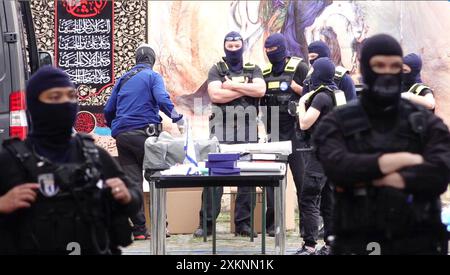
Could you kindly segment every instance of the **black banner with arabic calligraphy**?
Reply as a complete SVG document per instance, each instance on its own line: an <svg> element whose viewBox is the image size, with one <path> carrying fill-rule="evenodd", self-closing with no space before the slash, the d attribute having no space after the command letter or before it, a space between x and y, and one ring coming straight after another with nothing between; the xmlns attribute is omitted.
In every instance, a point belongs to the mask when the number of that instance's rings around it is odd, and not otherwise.
<svg viewBox="0 0 450 275"><path fill-rule="evenodd" d="M66 71L77 86L79 104L83 107L102 109L102 101L97 100L107 88L113 85L114 79L114 1L110 0L57 0L55 3L55 34L56 38L55 49L55 61L57 66ZM79 129L84 132L91 132L96 125L87 124L88 129ZM77 125L81 124L77 120Z"/></svg>

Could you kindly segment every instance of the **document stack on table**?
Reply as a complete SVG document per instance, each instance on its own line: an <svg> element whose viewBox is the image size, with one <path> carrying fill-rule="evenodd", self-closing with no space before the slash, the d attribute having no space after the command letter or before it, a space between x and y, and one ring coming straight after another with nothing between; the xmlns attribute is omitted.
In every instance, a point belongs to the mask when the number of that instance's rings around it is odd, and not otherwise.
<svg viewBox="0 0 450 275"><path fill-rule="evenodd" d="M206 163L206 168L209 168L209 175L240 175L240 170L237 166L237 162L240 157L240 153L209 153L208 156L208 160Z"/></svg>
<svg viewBox="0 0 450 275"><path fill-rule="evenodd" d="M206 166L209 170L209 175L270 175L275 173L278 174L284 174L286 170L286 165L283 163L287 157L279 154L252 154L246 153L242 154L238 153L210 153L208 156L208 161L206 162Z"/></svg>
<svg viewBox="0 0 450 275"><path fill-rule="evenodd" d="M272 154L253 154L250 156L250 160L245 161L243 160L238 162L237 166L240 170L240 175L255 175L253 176L262 175L284 174L285 174L286 170L286 165L282 162L283 157Z"/></svg>
<svg viewBox="0 0 450 275"><path fill-rule="evenodd" d="M240 155L239 160L235 163L234 170L236 174L239 168L239 175L254 175L256 176L261 175L286 174L286 165L288 157L292 152L292 145L290 141L283 141L285 142L262 143L240 144L235 144L231 145L225 144L220 144L220 151L223 153L216 153L217 156L224 155Z"/></svg>

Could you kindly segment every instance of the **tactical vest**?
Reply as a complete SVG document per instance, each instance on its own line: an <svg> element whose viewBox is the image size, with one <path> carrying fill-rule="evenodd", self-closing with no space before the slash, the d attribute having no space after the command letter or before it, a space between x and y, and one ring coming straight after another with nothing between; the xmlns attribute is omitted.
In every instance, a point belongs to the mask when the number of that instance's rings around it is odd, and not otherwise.
<svg viewBox="0 0 450 275"><path fill-rule="evenodd" d="M265 95L261 100L261 106L279 106L280 113L284 114L288 114L288 105L290 101L297 101L299 96L294 92L290 86L295 74L295 72L299 64L303 61L302 58L296 57L290 57L289 61L287 62L283 72L279 76L275 76L272 71L272 64L269 64L267 68L263 72L264 79L266 83L266 91Z"/></svg>
<svg viewBox="0 0 450 275"><path fill-rule="evenodd" d="M346 100L344 92L340 90L334 90L328 86L324 85L321 85L316 89L304 95L307 98L305 102L305 110L307 111L311 105L314 99L317 95L321 93L325 93L332 98L333 104L335 107L344 105L347 103ZM310 141L311 136L315 129L318 124L319 121L316 121L312 127L310 129L301 131L301 139L306 142Z"/></svg>
<svg viewBox="0 0 450 275"><path fill-rule="evenodd" d="M421 83L417 83L413 85L412 85L410 89L407 91L416 95L420 95L421 92L427 89L431 90L431 88Z"/></svg>
<svg viewBox="0 0 450 275"><path fill-rule="evenodd" d="M117 219L113 218L114 205L109 188L100 189L97 185L103 182L100 170L99 152L90 136L77 133L77 142L83 153L84 164L73 164L73 163L57 165L39 156L23 142L17 139L5 141L4 148L17 158L27 174L27 181L40 183L40 189L36 199L31 208L17 211L17 221L16 244L18 253L33 254L68 254L71 250L69 244L74 243L81 248L81 254L111 254L112 241L117 242L117 235L113 236L113 232L112 225L118 226ZM128 239L132 229L127 228ZM122 245L129 245L131 241L127 244L123 241ZM123 228L123 221L119 226Z"/></svg>
<svg viewBox="0 0 450 275"><path fill-rule="evenodd" d="M342 190L336 194L337 199L336 214L336 232L356 232L360 233L367 232L382 234L387 238L393 238L406 234L409 229L413 230L418 224L436 223L440 215L438 199L432 200L415 195L409 194L401 190L390 188L375 188L368 182L361 187L347 190ZM337 121L344 136L346 147L350 153L361 154L390 153L402 151L421 154L424 147L424 139L427 128L427 115L426 111L407 102L402 102L397 120L394 126L390 132L379 132L372 128L369 118L359 101L354 101L336 110Z"/></svg>
<svg viewBox="0 0 450 275"><path fill-rule="evenodd" d="M349 71L344 67L340 66L337 66L335 69L335 73L334 75L333 82L339 87L341 83L342 80ZM311 81L311 77L313 70L311 65L311 68L308 73L304 81L303 85L304 89L305 89L309 90L312 84Z"/></svg>
<svg viewBox="0 0 450 275"><path fill-rule="evenodd" d="M340 90L334 90L330 88L331 87L324 85L322 85L313 91L306 94L307 99L305 102L306 110L310 107L312 102L317 95L322 92L326 93L332 98L334 106L341 106L346 104L347 103L344 92Z"/></svg>
<svg viewBox="0 0 450 275"><path fill-rule="evenodd" d="M218 110L213 109L210 121L211 136L216 136L220 142L228 143L251 142L258 142L257 129L257 121L259 109L259 98L255 98L247 96L243 96L227 103L212 103L213 108L218 108ZM233 81L241 83L252 83L254 71L256 67L256 65L249 63L244 64L242 72L238 74L230 71L227 65L224 61L220 61L215 65L224 83L226 76ZM221 113L222 119L216 115L219 110Z"/></svg>

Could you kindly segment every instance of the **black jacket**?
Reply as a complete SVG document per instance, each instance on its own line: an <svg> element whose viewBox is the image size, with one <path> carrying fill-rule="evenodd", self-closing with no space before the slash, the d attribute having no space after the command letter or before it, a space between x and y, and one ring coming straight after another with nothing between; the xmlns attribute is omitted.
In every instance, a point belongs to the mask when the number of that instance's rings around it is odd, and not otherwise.
<svg viewBox="0 0 450 275"><path fill-rule="evenodd" d="M125 206L120 205L120 213L129 216L135 215L142 205L142 196L139 188L136 183L129 180L125 175L118 163L103 149L97 146L99 154L99 161L101 165L101 174L104 181L108 179L117 177L122 179L127 186L132 198L130 203ZM0 178L0 196L2 196L17 185L31 182L27 174L26 170L21 163L16 157L12 156L10 152L4 149L0 149L0 165L1 169ZM23 210L18 210L10 214L0 214L0 254L5 254L18 253L14 251L14 233L17 229L14 225L21 214ZM79 163L85 160L81 149L77 142L71 142L70 149L71 153L69 163Z"/></svg>
<svg viewBox="0 0 450 275"><path fill-rule="evenodd" d="M382 177L383 175L378 165L378 159L384 152L358 153L351 152L347 146L343 131L337 120L336 110L324 117L320 124L314 137L314 141L317 146L317 151L318 157L322 164L328 177L338 186L345 187L352 187L355 183L368 182ZM415 194L437 196L443 193L447 188L449 180L450 170L450 134L448 128L440 118L430 112L426 111L425 123L426 127L421 154L425 161L423 164L403 169L400 173L406 183L405 192ZM386 127L384 121L371 121L374 128L380 125L377 130L385 133L391 129L381 129ZM407 104L411 105L413 104L402 99L401 104ZM421 108L416 106L414 104L414 108Z"/></svg>

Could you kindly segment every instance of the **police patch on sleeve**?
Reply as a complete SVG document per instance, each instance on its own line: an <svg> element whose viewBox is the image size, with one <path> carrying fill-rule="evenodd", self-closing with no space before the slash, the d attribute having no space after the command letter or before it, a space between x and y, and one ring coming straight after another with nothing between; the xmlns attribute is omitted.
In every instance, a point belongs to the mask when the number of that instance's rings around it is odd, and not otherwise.
<svg viewBox="0 0 450 275"><path fill-rule="evenodd" d="M59 187L57 186L55 182L53 173L47 173L45 174L41 174L37 177L39 185L39 189L41 193L42 194L46 197L52 197L56 195L59 191Z"/></svg>

